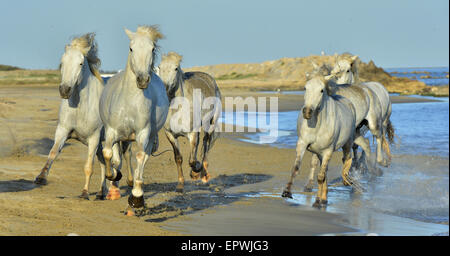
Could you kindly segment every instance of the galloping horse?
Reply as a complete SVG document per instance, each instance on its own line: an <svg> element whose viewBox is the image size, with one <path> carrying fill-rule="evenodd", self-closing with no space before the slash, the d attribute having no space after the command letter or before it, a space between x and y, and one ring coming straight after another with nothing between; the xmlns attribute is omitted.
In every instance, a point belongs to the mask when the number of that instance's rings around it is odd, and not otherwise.
<svg viewBox="0 0 450 256"><path fill-rule="evenodd" d="M348 54L344 54L340 56L336 56L334 68L331 73L337 78L337 84L350 84L368 90L372 91L379 104L381 113L381 124L375 123L369 123L368 125L371 132L376 138L377 144L377 162L381 165L385 167L389 166L391 161L391 156L389 144L393 144L395 133L390 118L392 111L392 106L388 92L383 85L377 82L360 82L358 72L358 68L359 60L358 56L352 56ZM387 161L385 157L384 159L383 150L387 156ZM379 125L381 127L375 127L375 125ZM385 138L387 134L388 140Z"/></svg>
<svg viewBox="0 0 450 256"><path fill-rule="evenodd" d="M64 144L67 139L75 139L88 146L88 157L84 169L86 178L84 187L80 197L89 199L89 184L93 169L94 154L96 153L99 160L102 172L102 181L100 191L97 195L97 199L103 199L105 187L105 169L103 157L98 149L103 125L98 110L100 96L104 86L98 70L100 64L100 60L97 56L97 46L94 33L89 33L73 39L70 44L65 46L65 51L62 57L60 66L61 76L61 83L59 87L59 91L62 99L59 111L59 119L55 134L55 140L48 156L48 160L35 180L35 183L45 185L52 164L60 152Z"/></svg>
<svg viewBox="0 0 450 256"><path fill-rule="evenodd" d="M157 133L163 126L167 118L169 103L164 85L159 77L154 71L154 61L156 57L157 41L163 37L156 26L139 26L135 32L124 29L130 40L128 57L126 69L109 79L100 99L100 115L105 127L105 143L103 154L106 164L106 178L115 181L119 180L122 175L118 170L111 170L111 159L113 155L112 146L121 141L137 141L137 151L136 155L137 165L133 177L133 188L128 200L128 206L127 215L135 215L134 209L144 207L143 188L143 171L150 154L157 150L158 140Z"/></svg>
<svg viewBox="0 0 450 256"><path fill-rule="evenodd" d="M296 150L297 155L292 170L291 177L282 194L283 197L292 197L291 188L295 177L299 171L304 154L306 149L316 155L321 165L317 178L319 187L318 190L316 200L313 206L320 207L327 204L327 172L328 164L333 152L341 148L343 149L343 163L342 176L345 177L349 170L352 162L351 149L354 141L355 131L355 110L352 103L347 99L341 96L332 94L332 89L329 84L330 77L326 77L321 74L315 73L307 82L305 86L305 104L298 118L297 123L298 140Z"/></svg>
<svg viewBox="0 0 450 256"><path fill-rule="evenodd" d="M165 132L167 137L173 148L175 161L176 161L178 173L178 184L176 188L176 192L183 192L184 186L184 178L182 168L182 157L179 148L178 141L178 137L183 136L188 138L191 148L189 159L189 163L191 167L191 171L190 175L192 179L198 179L200 175L203 182L208 182L210 176L207 171L208 164L207 157L207 153L212 146L217 135L216 131L217 121L221 112L221 106L220 104L221 94L215 80L208 74L201 72L183 72L180 66L182 57L174 52L169 52L167 55L163 56L160 64L158 73L165 85L169 101L174 105L181 102L176 102L176 97L184 97L180 100L186 100L189 105L186 109L176 109L171 107L165 126ZM194 108L195 100L201 101L205 98L216 99L212 107L204 109L204 107ZM202 159L202 164L197 161L197 153L200 135L201 134L200 127L204 131ZM179 118L190 121L185 123L173 122L172 117L176 117L177 114ZM194 118L198 118L200 122L197 128ZM195 96L196 90L200 93L199 98Z"/></svg>

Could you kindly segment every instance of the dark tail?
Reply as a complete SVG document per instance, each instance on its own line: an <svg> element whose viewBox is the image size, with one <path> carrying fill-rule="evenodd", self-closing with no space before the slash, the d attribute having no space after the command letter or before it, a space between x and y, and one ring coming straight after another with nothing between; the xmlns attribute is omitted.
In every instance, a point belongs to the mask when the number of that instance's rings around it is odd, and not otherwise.
<svg viewBox="0 0 450 256"><path fill-rule="evenodd" d="M388 121L387 127L387 131L386 131L388 139L390 144L393 144L394 142L395 132L394 128L390 119Z"/></svg>

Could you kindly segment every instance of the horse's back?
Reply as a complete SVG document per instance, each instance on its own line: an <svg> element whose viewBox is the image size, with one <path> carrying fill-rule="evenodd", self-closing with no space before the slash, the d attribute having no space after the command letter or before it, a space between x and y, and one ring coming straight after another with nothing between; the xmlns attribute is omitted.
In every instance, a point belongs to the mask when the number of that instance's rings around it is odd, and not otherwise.
<svg viewBox="0 0 450 256"><path fill-rule="evenodd" d="M383 116L387 115L390 108L391 103L388 91L385 88L381 83L375 82L367 82L363 83L363 85L369 88L374 92L380 103L381 108L383 112Z"/></svg>
<svg viewBox="0 0 450 256"><path fill-rule="evenodd" d="M217 84L214 78L210 75L204 72L196 71L192 71L194 72L187 72L183 74L183 78L184 82L183 89L185 89L189 91L187 92L191 92L195 89L200 89L204 97L220 97L220 92L218 88Z"/></svg>

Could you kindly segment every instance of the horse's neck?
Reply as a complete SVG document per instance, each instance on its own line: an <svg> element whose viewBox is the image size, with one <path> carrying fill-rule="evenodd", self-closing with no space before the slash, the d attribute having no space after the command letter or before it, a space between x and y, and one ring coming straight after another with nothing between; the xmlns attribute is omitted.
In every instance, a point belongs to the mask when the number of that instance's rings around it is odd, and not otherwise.
<svg viewBox="0 0 450 256"><path fill-rule="evenodd" d="M174 87L176 87L172 90L173 89L169 89L168 98L169 98L169 102L174 98L177 96L181 96L183 97L185 96L184 87L184 74L181 68L177 75L176 81Z"/></svg>
<svg viewBox="0 0 450 256"><path fill-rule="evenodd" d="M91 85L92 81L94 81L97 79L92 72L91 72L87 62L86 62L82 69L82 80L78 86L76 86L74 91L69 99L70 103L78 103L74 105L76 105L85 98L89 96L89 88Z"/></svg>

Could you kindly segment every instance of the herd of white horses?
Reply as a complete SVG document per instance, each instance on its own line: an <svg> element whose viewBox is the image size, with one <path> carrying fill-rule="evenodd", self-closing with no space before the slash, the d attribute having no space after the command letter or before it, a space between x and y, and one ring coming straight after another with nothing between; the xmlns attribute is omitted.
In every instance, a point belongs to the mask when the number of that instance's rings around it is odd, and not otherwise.
<svg viewBox="0 0 450 256"><path fill-rule="evenodd" d="M132 189L128 202L126 214L131 216L144 207L143 173L146 162L158 148L159 142L158 133L162 128L172 147L178 172L177 192L184 192L184 179L182 165L183 160L178 143L178 137L183 136L188 138L190 146L189 164L191 168L190 175L193 180L200 179L205 183L209 181L207 154L217 136L216 129L221 111L221 93L213 77L203 72L183 72L180 66L182 57L174 52L163 55L158 69L154 65L158 48L158 40L164 37L157 26L139 26L135 32L124 29L130 40L126 68L109 79L105 85L99 71L100 61L97 54L98 49L93 32L74 38L66 47L60 63L61 79L59 92L62 99L59 111L59 119L55 134L55 140L44 166L35 180L36 184L45 185L52 164L68 139L75 139L88 146L88 156L84 167L85 183L80 198L89 199L89 185L93 170L94 156L98 159L101 169L101 187L95 198L113 200L120 199L119 182L121 178L122 159L128 171L127 183ZM388 166L391 160L389 142L393 141L394 131L390 121L391 105L388 93L382 84L374 82L361 83L358 78L358 56L344 55L337 56L334 68L327 65L318 66L314 64L315 70L307 75L304 107L300 112L297 123L298 131L297 153L291 177L282 194L283 197L292 197L291 188L306 149L313 154L309 179L304 191L311 191L314 184L313 179L315 171L319 169L317 176L318 190L314 206L321 207L327 204L327 169L332 153L342 148L343 152L342 180L345 185L356 185L348 174L352 164L368 161L371 155L369 140L363 136L367 129L376 137L377 145L376 161L379 165ZM192 121L186 129L175 129L168 121L173 116L179 114L169 106L178 97L183 97L192 102L194 89L201 90L202 97L215 97L218 101L208 110L201 109L197 114L193 108L182 114L201 116L201 129L194 129ZM133 173L131 162L131 142L136 142L136 167ZM197 161L197 150L203 133L201 160ZM358 160L358 145L363 151Z"/></svg>

